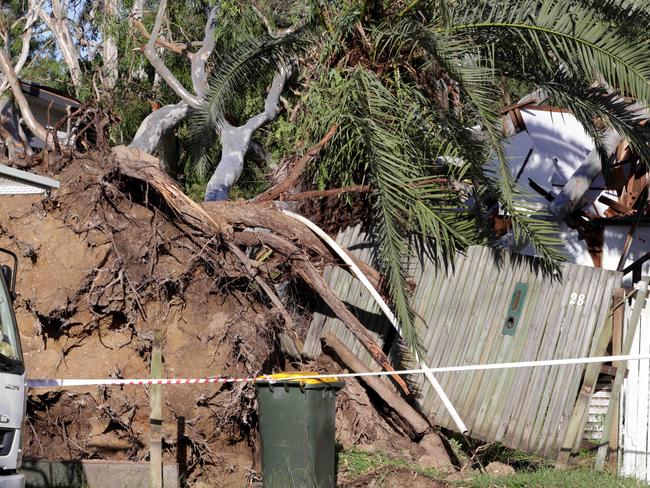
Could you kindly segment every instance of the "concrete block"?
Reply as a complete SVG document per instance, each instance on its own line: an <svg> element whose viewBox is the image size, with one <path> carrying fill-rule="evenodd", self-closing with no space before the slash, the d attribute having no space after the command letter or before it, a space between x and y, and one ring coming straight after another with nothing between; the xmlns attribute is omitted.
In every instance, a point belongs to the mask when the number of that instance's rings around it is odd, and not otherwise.
<svg viewBox="0 0 650 488"><path fill-rule="evenodd" d="M100 460L60 461L25 460L22 467L19 471L25 475L27 487L40 488L62 487L71 488L149 488L149 464L145 462L120 462ZM163 469L163 480L165 488L180 488L178 464L164 464Z"/></svg>

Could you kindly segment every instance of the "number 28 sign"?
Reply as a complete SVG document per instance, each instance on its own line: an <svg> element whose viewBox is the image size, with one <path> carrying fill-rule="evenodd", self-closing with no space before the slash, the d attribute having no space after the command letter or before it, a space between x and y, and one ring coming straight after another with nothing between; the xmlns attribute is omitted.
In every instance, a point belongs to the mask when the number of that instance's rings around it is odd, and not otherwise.
<svg viewBox="0 0 650 488"><path fill-rule="evenodd" d="M585 294L575 292L571 293L570 298L569 305L575 305L580 306L584 305L585 301Z"/></svg>

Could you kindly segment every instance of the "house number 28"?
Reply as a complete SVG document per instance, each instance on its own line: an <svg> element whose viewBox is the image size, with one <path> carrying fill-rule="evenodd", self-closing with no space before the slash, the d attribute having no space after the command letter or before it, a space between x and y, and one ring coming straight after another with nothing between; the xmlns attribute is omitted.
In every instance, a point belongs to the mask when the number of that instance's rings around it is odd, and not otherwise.
<svg viewBox="0 0 650 488"><path fill-rule="evenodd" d="M585 299L585 295L583 294L579 294L575 292L572 292L570 296L570 305L576 305L580 306L584 305Z"/></svg>

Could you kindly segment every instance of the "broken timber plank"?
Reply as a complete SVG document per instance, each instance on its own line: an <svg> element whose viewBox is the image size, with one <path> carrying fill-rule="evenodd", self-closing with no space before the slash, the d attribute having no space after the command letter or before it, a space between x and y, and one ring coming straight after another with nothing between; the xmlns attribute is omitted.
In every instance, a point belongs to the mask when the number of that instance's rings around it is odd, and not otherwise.
<svg viewBox="0 0 650 488"><path fill-rule="evenodd" d="M623 215L627 215L633 213L634 209L628 207L605 195L601 195L598 199L598 201L607 205L612 209L618 213Z"/></svg>
<svg viewBox="0 0 650 488"><path fill-rule="evenodd" d="M626 259L638 226L643 215L645 207L648 201L648 188L646 187L643 191L643 193L640 198L641 198L641 205L638 210L633 223L628 233L621 255L617 268L618 271L622 271L624 267Z"/></svg>
<svg viewBox="0 0 650 488"><path fill-rule="evenodd" d="M616 472L616 467L618 466L619 428L620 403L615 401L610 433L610 456L609 465L613 472ZM624 307L615 307L612 319L612 355L618 355L622 354L624 321ZM625 304L625 290L618 288L614 293L615 299ZM614 367L611 368L614 370L613 374L614 378L618 370ZM627 369L623 375L627 378Z"/></svg>
<svg viewBox="0 0 650 488"><path fill-rule="evenodd" d="M572 416L571 416L558 458L558 462L562 464L566 464L572 452L576 450L576 444L579 445L581 437L587 417L590 402L593 395L600 371L601 363L593 363L588 365L585 371L583 383L578 395ZM597 356L604 355L611 337L612 325L611 314L607 318L600 335L597 340L597 345L593 355Z"/></svg>
<svg viewBox="0 0 650 488"><path fill-rule="evenodd" d="M425 417L417 411L402 398L381 381L381 378L374 376L365 376L359 378L383 400L387 406L406 422L412 432L414 438L420 438L431 429L431 427ZM356 373L366 372L368 368L339 340L332 333L327 333L322 336L325 344L333 350L346 367Z"/></svg>

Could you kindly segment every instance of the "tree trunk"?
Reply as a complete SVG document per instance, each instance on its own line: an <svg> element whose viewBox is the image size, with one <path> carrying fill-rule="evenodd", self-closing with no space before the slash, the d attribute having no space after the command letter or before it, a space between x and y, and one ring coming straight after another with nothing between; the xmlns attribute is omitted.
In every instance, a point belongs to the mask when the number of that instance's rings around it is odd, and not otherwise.
<svg viewBox="0 0 650 488"><path fill-rule="evenodd" d="M192 110L186 102L181 102L171 105L167 105L153 112L142 121L134 138L129 147L153 155L157 148L163 138L174 131L178 125L190 115Z"/></svg>
<svg viewBox="0 0 650 488"><path fill-rule="evenodd" d="M118 10L117 0L104 0L104 28L103 32L104 38L103 48L101 52L104 66L103 67L104 74L103 81L104 88L111 90L115 88L118 78L118 62L119 56L117 44L115 38L110 31L110 21L116 21Z"/></svg>
<svg viewBox="0 0 650 488"><path fill-rule="evenodd" d="M206 188L205 201L223 201L229 199L229 195L233 185L237 182L243 170L244 162L244 158L249 146L251 139L252 131L245 126L239 127L235 127L228 125L221 130L222 153L221 159L209 181Z"/></svg>
<svg viewBox="0 0 650 488"><path fill-rule="evenodd" d="M206 188L205 201L219 201L228 200L231 189L243 172L244 158L249 148L254 131L276 118L279 112L279 99L285 84L291 72L289 68L283 67L275 75L270 89L265 100L265 106L264 111L252 117L243 126L235 127L222 120L221 138L222 142L222 152L221 159L208 183Z"/></svg>
<svg viewBox="0 0 650 488"><path fill-rule="evenodd" d="M406 430L410 437L415 440L419 439L426 433L431 430L431 426L428 421L421 413L417 411L401 397L387 386L380 377L374 376L367 376L358 378L378 395L395 414L407 424ZM368 371L368 367L337 338L330 333L326 333L322 339L326 346L330 347L336 354L342 363L354 373L363 373Z"/></svg>
<svg viewBox="0 0 650 488"><path fill-rule="evenodd" d="M13 102L7 97L2 97L0 100L0 137L3 141L7 149L9 160L14 159L21 149L22 143L18 127L18 121L13 109Z"/></svg>

